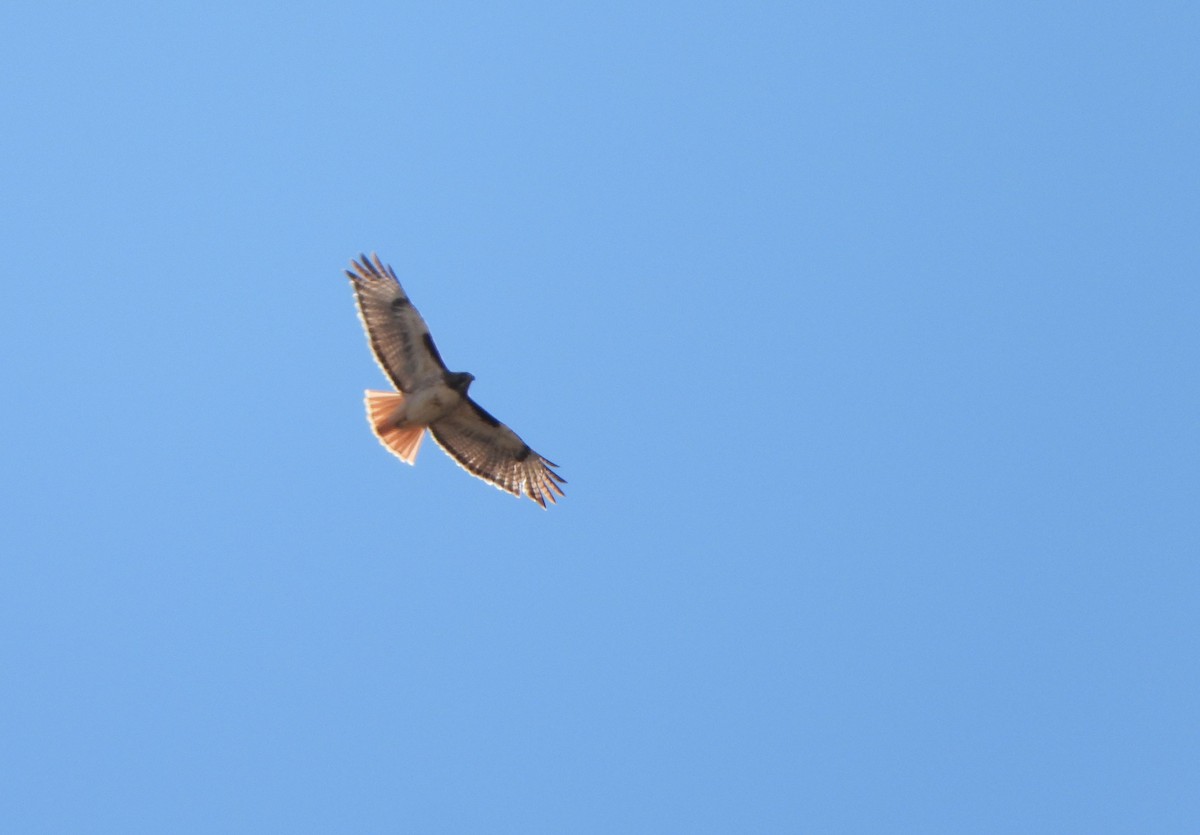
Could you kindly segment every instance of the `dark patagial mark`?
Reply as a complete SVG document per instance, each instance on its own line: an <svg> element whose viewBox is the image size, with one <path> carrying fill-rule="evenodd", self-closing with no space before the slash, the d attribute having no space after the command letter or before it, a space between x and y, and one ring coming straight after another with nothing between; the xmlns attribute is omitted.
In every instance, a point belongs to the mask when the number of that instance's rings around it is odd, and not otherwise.
<svg viewBox="0 0 1200 835"><path fill-rule="evenodd" d="M397 311L411 305L411 303L408 298L402 296L394 299L390 304L390 306L393 311Z"/></svg>
<svg viewBox="0 0 1200 835"><path fill-rule="evenodd" d="M438 350L429 332L427 330L423 335L423 342L426 349L432 356L437 363L443 370L447 370Z"/></svg>
<svg viewBox="0 0 1200 835"><path fill-rule="evenodd" d="M494 427L500 425L500 422L493 416L480 406L474 400L468 400L469 405L472 407L478 417L486 423Z"/></svg>

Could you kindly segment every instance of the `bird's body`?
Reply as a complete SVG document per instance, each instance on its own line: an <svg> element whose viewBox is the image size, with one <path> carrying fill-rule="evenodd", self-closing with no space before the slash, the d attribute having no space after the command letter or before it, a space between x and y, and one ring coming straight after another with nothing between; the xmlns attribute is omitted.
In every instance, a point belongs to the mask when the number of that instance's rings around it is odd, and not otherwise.
<svg viewBox="0 0 1200 835"><path fill-rule="evenodd" d="M462 394L440 380L419 388L403 398L388 418L389 422L398 427L410 425L418 425L427 426L448 415L462 404Z"/></svg>
<svg viewBox="0 0 1200 835"><path fill-rule="evenodd" d="M467 372L450 372L445 366L422 317L412 305L391 268L383 265L377 256L361 256L346 273L354 286L360 317L377 363L397 388L396 392L366 391L367 414L374 433L387 448L407 463L413 463L427 427L435 440L456 462L470 473L514 495L526 495L544 507L562 493L560 484L566 482L552 469L556 465L534 452L515 433L472 400L467 392L475 377Z"/></svg>

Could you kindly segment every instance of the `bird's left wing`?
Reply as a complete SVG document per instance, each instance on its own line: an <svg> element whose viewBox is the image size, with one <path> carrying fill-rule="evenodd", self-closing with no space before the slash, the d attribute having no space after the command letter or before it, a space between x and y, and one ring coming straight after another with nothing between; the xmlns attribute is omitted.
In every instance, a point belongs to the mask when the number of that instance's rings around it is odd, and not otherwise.
<svg viewBox="0 0 1200 835"><path fill-rule="evenodd" d="M441 377L446 369L425 322L408 298L391 267L383 265L376 254L370 259L361 254L359 261L352 261L353 271L345 271L354 287L359 313L373 353L380 367L401 392L410 392L422 381Z"/></svg>
<svg viewBox="0 0 1200 835"><path fill-rule="evenodd" d="M547 500L555 502L555 494L564 495L560 485L566 483L552 468L557 466L535 452L511 430L468 397L450 414L432 423L429 428L435 440L459 465L472 474L518 497L524 494L545 508Z"/></svg>

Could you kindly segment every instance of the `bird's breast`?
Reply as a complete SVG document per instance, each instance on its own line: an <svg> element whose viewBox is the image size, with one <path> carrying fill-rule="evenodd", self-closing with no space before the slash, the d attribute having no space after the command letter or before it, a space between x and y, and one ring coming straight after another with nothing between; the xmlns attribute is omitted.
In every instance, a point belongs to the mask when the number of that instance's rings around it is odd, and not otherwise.
<svg viewBox="0 0 1200 835"><path fill-rule="evenodd" d="M461 401L460 393L441 383L416 390L406 395L406 422L413 424L429 424L444 416L458 406Z"/></svg>

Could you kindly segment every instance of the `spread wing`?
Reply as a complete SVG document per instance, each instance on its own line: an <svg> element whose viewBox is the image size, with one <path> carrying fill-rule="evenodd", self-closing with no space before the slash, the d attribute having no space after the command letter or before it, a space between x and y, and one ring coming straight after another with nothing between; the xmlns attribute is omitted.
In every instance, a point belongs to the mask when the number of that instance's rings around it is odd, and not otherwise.
<svg viewBox="0 0 1200 835"><path fill-rule="evenodd" d="M516 496L526 495L545 508L547 500L555 502L555 494L564 495L559 485L567 482L552 469L557 466L535 452L511 430L468 397L448 415L432 423L429 428L436 442L468 472Z"/></svg>
<svg viewBox="0 0 1200 835"><path fill-rule="evenodd" d="M433 378L441 378L446 369L425 322L408 298L391 267L383 265L376 254L370 259L360 254L360 261L352 261L353 271L345 271L354 288L360 318L377 362L396 388L403 392L410 392L423 381Z"/></svg>

